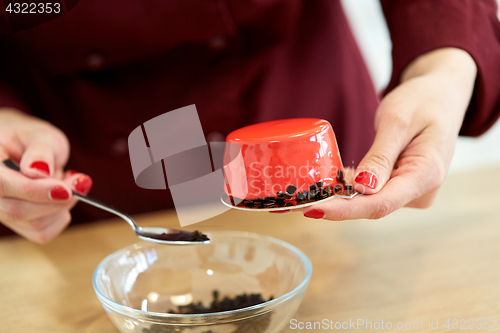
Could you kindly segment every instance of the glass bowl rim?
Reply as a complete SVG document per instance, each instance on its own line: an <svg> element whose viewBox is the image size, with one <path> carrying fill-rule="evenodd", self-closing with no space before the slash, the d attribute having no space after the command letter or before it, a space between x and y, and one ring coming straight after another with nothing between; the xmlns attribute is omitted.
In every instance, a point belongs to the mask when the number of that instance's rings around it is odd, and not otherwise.
<svg viewBox="0 0 500 333"><path fill-rule="evenodd" d="M304 265L306 270L306 274L303 280L292 290L272 300L253 306L235 310L201 314L175 314L145 311L133 308L116 302L103 295L97 286L97 278L98 274L103 268L107 264L116 257L131 249L136 248L142 244L152 244L158 246L162 246L145 241L140 241L120 249L105 257L98 265L93 273L92 282L95 293L101 302L111 308L115 311L127 316L132 316L136 318L146 318L151 321L162 319L179 319L181 324L185 320L201 320L198 324L205 323L208 318L218 319L222 320L237 314L241 315L231 320L239 320L267 312L281 304L286 302L308 285L312 274L312 265L310 259L299 249L293 245L280 239L270 236L251 232L241 231L226 231L216 230L207 232L207 234L214 233L218 235L232 235L242 237L265 240L288 249L298 256L301 261ZM159 321L159 323L166 324L174 324L177 322L167 323L163 321ZM250 315L243 315L248 312Z"/></svg>

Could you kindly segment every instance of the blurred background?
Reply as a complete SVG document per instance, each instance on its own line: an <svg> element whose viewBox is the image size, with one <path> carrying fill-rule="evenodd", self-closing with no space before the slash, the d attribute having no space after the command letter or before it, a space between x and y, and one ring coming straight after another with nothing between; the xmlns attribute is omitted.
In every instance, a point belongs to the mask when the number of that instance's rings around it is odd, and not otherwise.
<svg viewBox="0 0 500 333"><path fill-rule="evenodd" d="M382 11L379 0L341 0L351 26L367 64L377 90L380 91L388 84L390 78L392 65L391 58L391 43L389 33ZM500 165L500 121L498 121L488 132L477 138L461 137L458 140L454 157L450 169L450 173L454 173L462 171L485 168L497 165ZM500 0L497 1L500 6Z"/></svg>

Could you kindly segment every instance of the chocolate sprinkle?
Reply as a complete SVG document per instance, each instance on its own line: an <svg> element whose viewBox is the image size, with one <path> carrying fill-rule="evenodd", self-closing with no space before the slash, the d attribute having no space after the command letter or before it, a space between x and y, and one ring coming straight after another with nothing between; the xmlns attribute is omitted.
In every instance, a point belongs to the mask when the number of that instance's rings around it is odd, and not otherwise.
<svg viewBox="0 0 500 333"><path fill-rule="evenodd" d="M330 196L330 194L328 192L320 190L317 194L315 198L318 200L323 199L324 199Z"/></svg>
<svg viewBox="0 0 500 333"><path fill-rule="evenodd" d="M214 313L235 310L256 305L266 302L260 293L256 294L245 294L238 295L233 298L227 297L227 296L220 300L218 290L213 290L213 300L209 307L205 307L201 302L193 303L183 306L178 306L177 310L171 310L167 313L174 314L193 314ZM268 301L272 300L273 296L272 295Z"/></svg>
<svg viewBox="0 0 500 333"><path fill-rule="evenodd" d="M337 179L341 184L332 185L332 184L327 185L321 180L308 186L310 191L302 190L297 190L298 188L293 185L288 185L285 192L278 191L275 196L260 197L256 199L244 199L236 206L252 208L254 209L288 207L304 204L313 201L323 200L333 195L345 195L350 196L355 192L352 185L347 184L342 170L338 170L337 175Z"/></svg>
<svg viewBox="0 0 500 333"><path fill-rule="evenodd" d="M262 205L265 200L264 198L258 198L253 200L253 204L256 206L258 206Z"/></svg>
<svg viewBox="0 0 500 333"><path fill-rule="evenodd" d="M336 178L338 182L343 182L344 178L344 175L342 170L338 170L337 173L337 174Z"/></svg>
<svg viewBox="0 0 500 333"><path fill-rule="evenodd" d="M314 190L310 190L309 193L309 199L313 199L319 192L320 191L316 189Z"/></svg>
<svg viewBox="0 0 500 333"><path fill-rule="evenodd" d="M297 189L297 187L293 185L289 185L286 190L287 193L289 194L293 194Z"/></svg>
<svg viewBox="0 0 500 333"><path fill-rule="evenodd" d="M296 200L298 201L302 201L306 199L308 195L308 192L306 191L299 191L296 195Z"/></svg>
<svg viewBox="0 0 500 333"><path fill-rule="evenodd" d="M224 297L221 301L218 290L213 290L213 300L209 307L205 307L201 302L191 304L184 306L178 306L176 310L171 310L167 313L174 314L199 314L214 313L226 311L236 310L260 304L266 302L260 293L256 294L245 294L238 295L233 298ZM264 314L240 320L234 323L236 327L230 333L260 333L266 331L270 323L272 311ZM142 333L178 333L186 330L190 330L190 327L179 325L169 325L153 324L148 328L143 328ZM216 331L209 329L201 333L216 333ZM268 301L273 299L272 295Z"/></svg>
<svg viewBox="0 0 500 333"><path fill-rule="evenodd" d="M274 200L270 200L265 202L264 201L263 206L267 208L272 207L276 205L276 201Z"/></svg>
<svg viewBox="0 0 500 333"><path fill-rule="evenodd" d="M175 233L169 234L165 233L159 234L161 235L151 233L143 232L142 234L146 237L150 237L156 239L170 241L186 241L203 242L209 240L208 236L199 231L187 232L189 231L179 231L179 233Z"/></svg>
<svg viewBox="0 0 500 333"><path fill-rule="evenodd" d="M345 186L346 194L350 196L351 195L353 194L354 189L352 185L347 185Z"/></svg>
<svg viewBox="0 0 500 333"><path fill-rule="evenodd" d="M209 240L208 236L199 231L194 231L191 239L193 241L200 241L200 242Z"/></svg>

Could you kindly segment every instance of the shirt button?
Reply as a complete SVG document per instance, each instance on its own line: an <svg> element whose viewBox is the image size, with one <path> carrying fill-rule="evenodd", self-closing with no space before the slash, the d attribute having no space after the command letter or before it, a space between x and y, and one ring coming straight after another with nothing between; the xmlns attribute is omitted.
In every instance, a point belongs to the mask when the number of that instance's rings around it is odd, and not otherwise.
<svg viewBox="0 0 500 333"><path fill-rule="evenodd" d="M120 138L116 140L111 144L111 153L113 157L118 157L123 155L127 153L128 151L128 140L124 138Z"/></svg>
<svg viewBox="0 0 500 333"><path fill-rule="evenodd" d="M224 49L227 45L227 38L221 34L210 39L208 42L209 47L213 50L219 50Z"/></svg>
<svg viewBox="0 0 500 333"><path fill-rule="evenodd" d="M88 55L86 59L86 63L89 69L93 70L97 70L102 68L104 64L104 55L103 55L99 53L93 53L89 55Z"/></svg>

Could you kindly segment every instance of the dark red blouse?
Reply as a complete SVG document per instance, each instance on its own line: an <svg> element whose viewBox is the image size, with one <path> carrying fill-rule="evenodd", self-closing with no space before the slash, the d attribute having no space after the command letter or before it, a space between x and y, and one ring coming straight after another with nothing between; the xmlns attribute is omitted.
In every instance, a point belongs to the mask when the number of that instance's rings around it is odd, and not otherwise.
<svg viewBox="0 0 500 333"><path fill-rule="evenodd" d="M127 137L134 128L157 115L187 105L196 104L207 140L220 139L236 128L255 122L292 117L317 117L329 120L334 128L345 166L356 165L368 149L374 137L373 120L378 100L368 73L338 0L191 0L155 1L81 0L77 6L61 17L40 26L14 33L9 32L7 18L2 10L0 17L0 106L13 106L48 120L63 130L71 140L71 156L68 167L91 175L95 183L91 195L132 214L171 207L169 191L142 190L135 185L127 150ZM464 49L474 57L479 69L476 91L461 132L465 135L479 135L488 129L500 115L500 28L494 0L381 0L394 44L393 54L394 69L389 89L397 85L402 70L418 55L440 47L452 46ZM74 220L81 221L104 218L110 216L80 203L74 210Z"/></svg>

